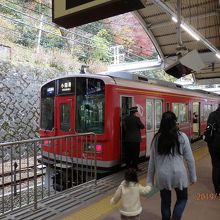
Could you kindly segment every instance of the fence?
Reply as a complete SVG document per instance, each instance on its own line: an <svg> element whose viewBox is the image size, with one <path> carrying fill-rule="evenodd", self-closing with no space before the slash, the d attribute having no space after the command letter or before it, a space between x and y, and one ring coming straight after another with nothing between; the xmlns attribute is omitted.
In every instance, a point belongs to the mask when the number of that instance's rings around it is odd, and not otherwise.
<svg viewBox="0 0 220 220"><path fill-rule="evenodd" d="M35 210L39 201L45 198L67 189L88 181L94 181L95 185L97 176L96 165L96 137L94 133L83 133L83 134L60 136L57 137L41 138L14 142L0 143L0 150L0 215L30 204L34 204Z"/></svg>

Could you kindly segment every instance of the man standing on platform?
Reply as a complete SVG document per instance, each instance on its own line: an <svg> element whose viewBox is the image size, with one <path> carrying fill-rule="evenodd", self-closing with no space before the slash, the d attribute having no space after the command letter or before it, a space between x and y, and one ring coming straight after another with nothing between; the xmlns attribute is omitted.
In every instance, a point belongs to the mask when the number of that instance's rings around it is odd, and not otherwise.
<svg viewBox="0 0 220 220"><path fill-rule="evenodd" d="M138 162L140 150L141 134L140 129L142 129L144 128L144 124L143 124L138 116L138 108L137 106L129 108L130 114L129 116L125 118L124 128L125 130L125 152L126 164L127 168L133 168L137 170L138 171L140 171L140 169L138 169Z"/></svg>
<svg viewBox="0 0 220 220"><path fill-rule="evenodd" d="M208 118L207 125L210 124L215 128L214 134L211 140L209 141L208 142L208 147L211 158L212 164L212 179L216 195L220 195L220 103L217 109L217 110L211 113L210 114Z"/></svg>

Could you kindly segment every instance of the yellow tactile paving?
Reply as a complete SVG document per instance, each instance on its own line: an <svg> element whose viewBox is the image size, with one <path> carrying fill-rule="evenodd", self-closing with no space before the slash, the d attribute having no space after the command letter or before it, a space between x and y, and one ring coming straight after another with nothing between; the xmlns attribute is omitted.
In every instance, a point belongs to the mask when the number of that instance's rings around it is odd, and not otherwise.
<svg viewBox="0 0 220 220"><path fill-rule="evenodd" d="M120 205L120 203L116 205L110 205L110 199L113 195L112 193L111 195L104 197L106 198L101 199L93 204L92 204L80 210L75 212L68 216L63 218L63 220L96 220L107 215L115 209L119 207ZM193 152L195 159L195 160L199 160L206 156L208 152L208 149L205 144L204 146L201 146L200 148ZM146 181L146 176L141 176L143 177L139 179L139 182L144 185L145 185Z"/></svg>
<svg viewBox="0 0 220 220"><path fill-rule="evenodd" d="M207 155L208 151L208 147L205 145L203 146L202 146L198 149L193 152L195 160L199 160L203 158L203 157Z"/></svg>

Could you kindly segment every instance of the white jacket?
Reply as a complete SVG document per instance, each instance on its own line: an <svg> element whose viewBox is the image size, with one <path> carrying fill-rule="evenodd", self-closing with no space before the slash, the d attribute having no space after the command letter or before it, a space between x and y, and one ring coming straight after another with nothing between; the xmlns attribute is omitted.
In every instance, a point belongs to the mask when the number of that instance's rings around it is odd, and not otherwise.
<svg viewBox="0 0 220 220"><path fill-rule="evenodd" d="M139 215L142 211L142 207L140 201L140 195L145 195L150 192L151 188L150 186L143 187L141 184L132 182L127 183L126 181L122 181L122 182L116 191L113 197L110 202L112 204L116 204L121 198L122 202L122 206L120 210L121 214L125 216L134 216Z"/></svg>

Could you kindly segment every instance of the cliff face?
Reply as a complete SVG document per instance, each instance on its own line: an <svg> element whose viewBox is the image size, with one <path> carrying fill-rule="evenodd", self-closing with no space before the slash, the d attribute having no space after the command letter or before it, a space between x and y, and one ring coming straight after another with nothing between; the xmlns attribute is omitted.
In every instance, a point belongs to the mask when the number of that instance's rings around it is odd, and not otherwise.
<svg viewBox="0 0 220 220"><path fill-rule="evenodd" d="M106 19L103 21L107 28L111 28L114 32L115 40L118 44L127 44L127 48L131 50L133 54L134 53L141 56L151 56L155 50L153 45L150 39L144 29L141 25L140 23L132 13L128 13L124 14Z"/></svg>

